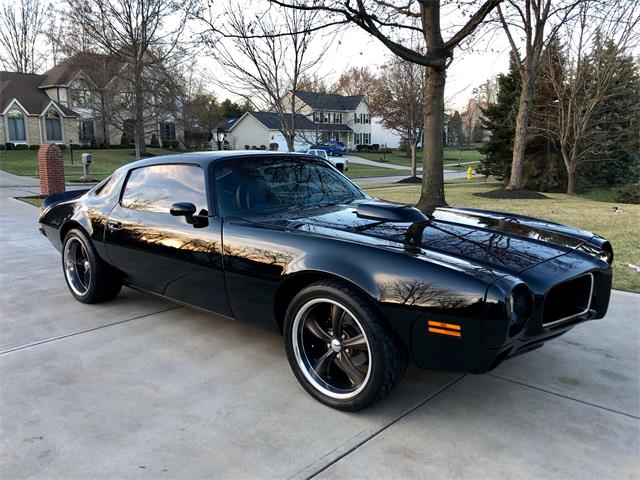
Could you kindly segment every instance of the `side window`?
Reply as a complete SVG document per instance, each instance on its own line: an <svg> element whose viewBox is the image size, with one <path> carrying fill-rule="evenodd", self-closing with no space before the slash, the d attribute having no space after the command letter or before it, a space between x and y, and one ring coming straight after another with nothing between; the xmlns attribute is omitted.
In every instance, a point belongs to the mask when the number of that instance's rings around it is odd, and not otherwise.
<svg viewBox="0 0 640 480"><path fill-rule="evenodd" d="M172 204L180 202L193 203L196 207L196 212L201 215L207 215L207 207L204 172L198 165L175 164L173 165L155 165L147 167L142 167L131 171L122 196L121 205L126 208L137 210L160 213L168 213Z"/></svg>

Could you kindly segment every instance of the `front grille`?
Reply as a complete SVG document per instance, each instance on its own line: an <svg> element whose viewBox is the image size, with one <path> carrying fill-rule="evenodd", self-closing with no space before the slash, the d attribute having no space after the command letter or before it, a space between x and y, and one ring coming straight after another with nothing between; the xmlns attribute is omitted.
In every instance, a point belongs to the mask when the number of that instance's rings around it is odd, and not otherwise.
<svg viewBox="0 0 640 480"><path fill-rule="evenodd" d="M592 274L586 274L555 286L548 292L545 298L543 317L543 327L549 327L571 320L588 312L590 308L593 290L594 279Z"/></svg>

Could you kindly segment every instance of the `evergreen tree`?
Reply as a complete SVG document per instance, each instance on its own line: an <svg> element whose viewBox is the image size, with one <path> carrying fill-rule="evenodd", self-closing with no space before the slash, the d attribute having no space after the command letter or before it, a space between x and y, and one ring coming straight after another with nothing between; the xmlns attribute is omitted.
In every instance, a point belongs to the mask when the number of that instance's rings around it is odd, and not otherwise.
<svg viewBox="0 0 640 480"><path fill-rule="evenodd" d="M513 141L515 133L515 122L517 111L521 80L515 64L512 59L508 74L499 74L497 81L498 85L497 102L482 110L483 128L490 134L480 150L486 157L481 163L480 171L486 175L493 175L502 180L509 177L510 173L513 151Z"/></svg>
<svg viewBox="0 0 640 480"><path fill-rule="evenodd" d="M601 67L600 63L605 62L615 67L613 78L601 100L594 109L592 120L586 138L598 140L588 158L580 167L578 174L579 183L583 185L621 185L638 182L640 171L640 74L638 62L630 55L622 53L611 41L603 39L597 36L594 51L588 58L595 75Z"/></svg>

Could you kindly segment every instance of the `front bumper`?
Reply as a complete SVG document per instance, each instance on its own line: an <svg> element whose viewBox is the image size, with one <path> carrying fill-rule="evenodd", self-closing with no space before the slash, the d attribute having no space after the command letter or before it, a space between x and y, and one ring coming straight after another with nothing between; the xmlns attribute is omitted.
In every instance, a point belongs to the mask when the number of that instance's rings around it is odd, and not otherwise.
<svg viewBox="0 0 640 480"><path fill-rule="evenodd" d="M604 317L608 307L611 288L611 270L594 271L595 284L591 294L591 308L581 314L560 322L544 323L543 315L545 302L545 293L536 293L531 316L517 332L511 332L509 322L501 317L474 318L445 316L434 313L423 313L413 322L411 336L411 350L418 366L423 368L471 373L484 373L495 368L505 360L536 349L548 341L565 333L578 324ZM432 327L444 324L443 328Z"/></svg>

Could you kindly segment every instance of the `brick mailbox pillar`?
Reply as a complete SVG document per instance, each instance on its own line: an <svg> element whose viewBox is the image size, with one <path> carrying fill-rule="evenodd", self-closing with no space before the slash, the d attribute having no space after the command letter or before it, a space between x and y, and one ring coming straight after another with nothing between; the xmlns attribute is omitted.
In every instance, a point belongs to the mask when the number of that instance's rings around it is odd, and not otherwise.
<svg viewBox="0 0 640 480"><path fill-rule="evenodd" d="M64 166L62 153L58 146L54 144L42 144L38 151L38 162L39 176L41 195L45 196L57 193L65 192L64 171Z"/></svg>

